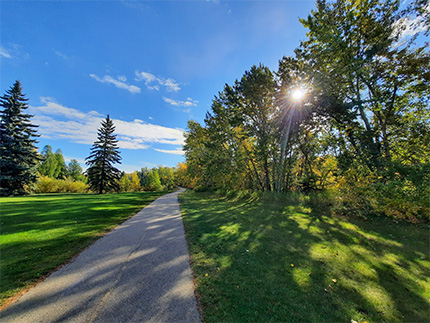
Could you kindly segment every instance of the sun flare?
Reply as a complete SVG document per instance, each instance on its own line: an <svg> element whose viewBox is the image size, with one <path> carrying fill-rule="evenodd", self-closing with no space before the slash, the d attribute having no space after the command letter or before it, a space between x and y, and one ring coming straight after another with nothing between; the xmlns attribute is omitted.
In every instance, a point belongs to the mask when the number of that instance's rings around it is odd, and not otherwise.
<svg viewBox="0 0 430 323"><path fill-rule="evenodd" d="M305 91L304 90L300 88L297 88L293 90L291 96L293 101L297 102L302 100L303 99L305 95Z"/></svg>

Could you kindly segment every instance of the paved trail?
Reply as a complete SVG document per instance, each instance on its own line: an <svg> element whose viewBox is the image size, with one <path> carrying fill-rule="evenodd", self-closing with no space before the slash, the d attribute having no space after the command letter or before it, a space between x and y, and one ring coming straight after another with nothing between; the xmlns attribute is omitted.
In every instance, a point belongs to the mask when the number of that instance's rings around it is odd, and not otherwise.
<svg viewBox="0 0 430 323"><path fill-rule="evenodd" d="M104 322L200 322L197 309L186 241L177 196L182 190L161 197L143 209L133 217L99 240L83 252L72 262L55 272L43 282L25 294L15 303L0 313L0 321L5 322Z"/></svg>

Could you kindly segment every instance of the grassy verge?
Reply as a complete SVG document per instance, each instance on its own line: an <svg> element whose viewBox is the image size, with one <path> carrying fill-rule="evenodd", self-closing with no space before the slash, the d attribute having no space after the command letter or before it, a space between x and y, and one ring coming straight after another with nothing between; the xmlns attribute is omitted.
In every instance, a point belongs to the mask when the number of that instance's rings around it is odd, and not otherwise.
<svg viewBox="0 0 430 323"><path fill-rule="evenodd" d="M92 242L163 194L159 192L144 192L142 193L129 193L100 195L80 194L52 194L23 197L1 198L1 227L0 246L1 258L0 271L1 275L0 284L0 304L4 303L7 298L28 287L75 255Z"/></svg>
<svg viewBox="0 0 430 323"><path fill-rule="evenodd" d="M317 206L297 200L286 203L279 200L234 200L209 193L197 193L188 190L180 198L186 232L192 258L192 265L196 277L197 289L206 322L349 322L353 320L359 322L425 322L430 318L430 283L429 228L405 223L395 223L384 218L369 220L328 216L328 208L322 204Z"/></svg>

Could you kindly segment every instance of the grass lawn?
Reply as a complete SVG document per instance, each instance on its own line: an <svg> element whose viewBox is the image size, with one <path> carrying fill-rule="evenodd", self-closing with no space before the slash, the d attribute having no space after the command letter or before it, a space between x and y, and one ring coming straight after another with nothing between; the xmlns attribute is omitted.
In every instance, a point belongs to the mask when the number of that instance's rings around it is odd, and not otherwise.
<svg viewBox="0 0 430 323"><path fill-rule="evenodd" d="M144 192L142 193L131 193L96 195L84 194L52 194L21 197L1 198L0 243L1 260L0 269L0 304L4 303L7 298L28 287L75 255L85 247L117 225L136 213L142 208L164 193Z"/></svg>
<svg viewBox="0 0 430 323"><path fill-rule="evenodd" d="M372 220L328 216L329 206L321 204L316 207L307 202L270 200L233 200L210 193L199 193L187 191L180 196L181 205L199 298L206 322L330 322L428 322L430 317L430 282L429 227L413 225L380 218Z"/></svg>

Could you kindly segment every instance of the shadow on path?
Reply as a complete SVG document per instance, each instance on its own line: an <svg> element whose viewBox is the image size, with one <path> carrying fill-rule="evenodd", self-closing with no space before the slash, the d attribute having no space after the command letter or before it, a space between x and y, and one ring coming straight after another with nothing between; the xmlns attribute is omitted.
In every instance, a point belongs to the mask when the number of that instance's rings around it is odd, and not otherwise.
<svg viewBox="0 0 430 323"><path fill-rule="evenodd" d="M15 303L0 313L2 322L59 322L63 321L84 322L143 322L147 321L180 322L199 322L188 252L177 196L182 190L161 197L143 209L133 217L96 242L69 264L55 272L43 282L25 294Z"/></svg>

